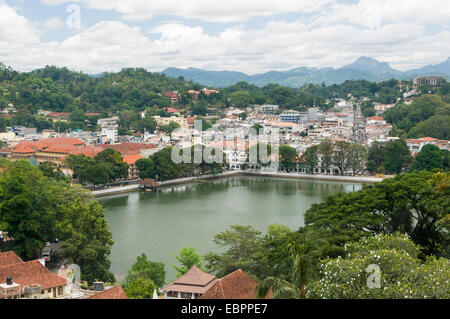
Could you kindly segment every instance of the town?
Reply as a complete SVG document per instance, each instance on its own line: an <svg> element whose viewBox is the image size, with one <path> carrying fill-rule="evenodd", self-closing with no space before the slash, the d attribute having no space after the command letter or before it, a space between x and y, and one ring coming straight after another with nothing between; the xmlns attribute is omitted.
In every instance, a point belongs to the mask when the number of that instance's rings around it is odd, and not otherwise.
<svg viewBox="0 0 450 319"><path fill-rule="evenodd" d="M246 98L236 98L236 92L224 95L221 90L209 89L178 91L166 91L155 95L164 106L145 107L134 115L131 111L90 113L78 110L70 112L55 112L50 110L38 109L35 116L40 119L40 127L16 125L20 111L11 101L1 112L3 127L0 136L0 156L9 161L25 161L38 168L48 177L67 180L74 184L79 183L96 195L115 194L140 188L156 192L159 186L193 181L200 178L244 172L256 174L286 174L300 178L306 175L319 179L334 177L337 181L346 176L354 180L375 177L381 180L387 175L399 174L419 164L419 155L428 145L442 152L445 161L433 168L448 170L450 145L449 140L426 136L414 138L402 138L397 134L389 110L407 106L420 106L449 86L445 78L422 76L409 81L396 81L389 84L392 91L397 91L395 100L387 104L377 102L378 91L372 97L361 95L355 97L349 91L344 98L313 98L309 106L299 105L294 108L275 104L246 104ZM44 247L40 258L25 262L12 251L0 252L0 298L118 299L127 298L122 286L105 286L104 282L94 282L90 289L67 281L70 276L67 264L53 264L53 258L57 256L60 245L57 239ZM219 279L193 265L180 277L166 286L155 287L150 291L152 299L165 298L253 299L257 282L240 269ZM176 167L170 152L174 147L189 150L197 146L223 151L224 161L187 169L183 166ZM278 167L268 167L263 161L250 162L249 153L256 147L264 146L268 148L268 157L277 162ZM387 152L389 144L391 153L384 156L395 158L389 164L379 160L380 152ZM227 99L229 107L214 108L214 101ZM0 240L5 243L14 239L0 229ZM279 158L273 158L275 148ZM120 84L112 82L112 88Z"/></svg>

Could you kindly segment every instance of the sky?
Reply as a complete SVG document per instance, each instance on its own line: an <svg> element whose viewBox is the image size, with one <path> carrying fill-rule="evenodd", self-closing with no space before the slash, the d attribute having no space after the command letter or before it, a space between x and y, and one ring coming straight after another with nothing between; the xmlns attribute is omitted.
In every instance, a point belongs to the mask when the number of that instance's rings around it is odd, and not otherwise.
<svg viewBox="0 0 450 319"><path fill-rule="evenodd" d="M254 74L274 70L287 70L299 67L329 67L338 68L351 63L361 56L371 57L383 62L388 62L394 69L405 70L443 62L450 56L450 1L442 0L220 0L0 0L0 62L20 71L28 71L48 65L65 66L71 69L91 74L118 71L125 67L142 67L156 73L168 67L188 68L193 67L211 70L230 70Z"/></svg>

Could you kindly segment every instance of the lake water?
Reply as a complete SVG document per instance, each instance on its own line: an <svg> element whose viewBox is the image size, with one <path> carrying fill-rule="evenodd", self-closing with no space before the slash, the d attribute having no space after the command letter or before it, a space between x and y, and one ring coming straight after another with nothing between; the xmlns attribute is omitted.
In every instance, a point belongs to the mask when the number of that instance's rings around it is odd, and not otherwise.
<svg viewBox="0 0 450 319"><path fill-rule="evenodd" d="M176 262L175 256L182 247L196 247L199 253L204 254L210 251L218 251L213 242L214 236L232 225L250 225L264 233L269 225L275 223L287 225L294 231L304 224L303 213L314 203L322 202L327 196L341 191L350 192L359 190L363 185L356 183L350 183L254 177L231 177L203 183L198 183L166 188L157 193L134 192L100 198L99 202L104 206L106 217L113 235L114 244L111 256L111 269L120 283L138 255L145 253L151 261L163 262L166 266L167 281L174 279L176 271L170 266Z"/></svg>

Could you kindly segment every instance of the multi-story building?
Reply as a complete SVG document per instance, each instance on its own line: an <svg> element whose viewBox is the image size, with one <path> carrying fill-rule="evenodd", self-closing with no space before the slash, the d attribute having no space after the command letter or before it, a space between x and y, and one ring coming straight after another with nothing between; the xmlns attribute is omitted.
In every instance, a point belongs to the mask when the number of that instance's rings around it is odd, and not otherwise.
<svg viewBox="0 0 450 319"><path fill-rule="evenodd" d="M280 117L280 121L282 122L286 122L298 124L300 122L301 116L300 112L289 110L291 111L286 111L281 114Z"/></svg>
<svg viewBox="0 0 450 319"><path fill-rule="evenodd" d="M442 86L445 82L446 81L443 77L439 76L421 76L413 79L413 86L415 90L420 89L420 87L426 86L433 87L438 87Z"/></svg>
<svg viewBox="0 0 450 319"><path fill-rule="evenodd" d="M119 126L118 123L120 119L118 118L120 117L111 117L113 118L109 118L99 119L97 124L101 126L102 130L102 136L106 137L106 141L103 142L107 143L114 144L119 142L118 134L118 130Z"/></svg>

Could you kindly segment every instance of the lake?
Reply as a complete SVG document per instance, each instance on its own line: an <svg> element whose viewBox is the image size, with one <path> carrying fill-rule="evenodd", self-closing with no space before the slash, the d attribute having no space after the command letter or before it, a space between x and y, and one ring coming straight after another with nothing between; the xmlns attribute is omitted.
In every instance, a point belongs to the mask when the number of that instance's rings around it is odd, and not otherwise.
<svg viewBox="0 0 450 319"><path fill-rule="evenodd" d="M199 253L204 254L210 251L218 251L213 242L214 236L232 225L250 225L264 233L269 225L275 223L287 225L294 231L304 224L303 214L312 204L322 202L328 195L343 191L350 192L360 190L363 185L356 183L350 183L273 178L237 176L200 183L196 183L162 189L157 193L134 192L99 198L100 204L104 206L106 217L113 235L114 244L111 256L111 270L116 276L118 282L122 281L138 255L145 253L151 261L163 262L166 266L166 281L174 280L176 272L170 265L176 264L175 256L182 247L196 247Z"/></svg>

